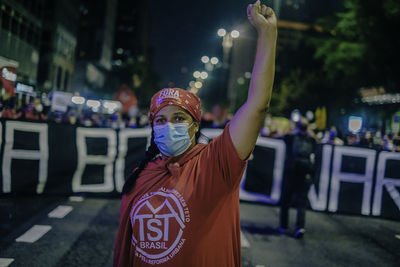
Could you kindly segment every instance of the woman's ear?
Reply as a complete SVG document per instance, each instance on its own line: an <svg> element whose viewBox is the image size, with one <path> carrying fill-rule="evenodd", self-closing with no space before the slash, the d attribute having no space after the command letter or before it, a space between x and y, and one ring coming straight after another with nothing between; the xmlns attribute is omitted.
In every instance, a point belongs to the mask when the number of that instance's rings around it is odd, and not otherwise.
<svg viewBox="0 0 400 267"><path fill-rule="evenodd" d="M196 134L199 130L199 123L195 121L194 120L195 132Z"/></svg>

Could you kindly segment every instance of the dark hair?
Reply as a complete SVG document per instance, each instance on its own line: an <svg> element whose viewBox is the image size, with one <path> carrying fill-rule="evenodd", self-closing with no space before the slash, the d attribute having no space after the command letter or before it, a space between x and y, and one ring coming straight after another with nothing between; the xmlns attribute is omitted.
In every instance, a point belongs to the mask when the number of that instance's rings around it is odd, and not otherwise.
<svg viewBox="0 0 400 267"><path fill-rule="evenodd" d="M138 177L142 170L146 167L148 163L156 158L156 156L160 154L160 152L157 146L154 141L154 133L152 130L151 137L151 141L150 145L145 153L144 157L139 163L138 167L130 174L126 180L122 190L122 194L126 194L127 193L133 188ZM200 130L195 134L196 144L200 138L201 137L204 139L208 139L208 138L201 134Z"/></svg>

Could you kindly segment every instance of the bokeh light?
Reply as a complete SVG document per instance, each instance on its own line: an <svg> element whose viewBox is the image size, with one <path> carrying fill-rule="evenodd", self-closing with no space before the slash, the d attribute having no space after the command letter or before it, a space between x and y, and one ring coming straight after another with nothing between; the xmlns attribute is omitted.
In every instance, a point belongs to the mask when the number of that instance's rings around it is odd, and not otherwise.
<svg viewBox="0 0 400 267"><path fill-rule="evenodd" d="M234 38L238 38L240 35L239 31L235 30L234 29L231 33L231 37Z"/></svg>
<svg viewBox="0 0 400 267"><path fill-rule="evenodd" d="M218 35L218 36L222 37L226 35L226 30L222 28L220 29L219 29L217 33Z"/></svg>
<svg viewBox="0 0 400 267"><path fill-rule="evenodd" d="M202 62L204 63L208 63L210 59L209 58L208 56L203 56L201 59Z"/></svg>
<svg viewBox="0 0 400 267"><path fill-rule="evenodd" d="M211 64L215 65L218 64L219 60L217 57L212 57L210 60Z"/></svg>

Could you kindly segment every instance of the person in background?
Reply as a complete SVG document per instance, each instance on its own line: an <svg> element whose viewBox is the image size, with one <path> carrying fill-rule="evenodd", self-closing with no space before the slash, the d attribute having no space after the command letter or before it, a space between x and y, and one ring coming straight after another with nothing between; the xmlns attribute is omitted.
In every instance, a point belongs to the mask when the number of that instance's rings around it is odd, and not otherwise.
<svg viewBox="0 0 400 267"><path fill-rule="evenodd" d="M22 114L21 112L17 112L16 105L16 99L15 97L11 97L4 101L4 104L3 109L1 114L1 118L10 119L18 119L20 118Z"/></svg>
<svg viewBox="0 0 400 267"><path fill-rule="evenodd" d="M324 136L321 141L321 143L335 145L344 145L343 139L342 141L338 136L338 133L336 127L332 125L329 131L327 130L325 131Z"/></svg>
<svg viewBox="0 0 400 267"><path fill-rule="evenodd" d="M297 122L293 134L286 135L284 139L286 146L285 176L284 177L282 194L280 204L280 220L278 230L281 233L287 233L288 229L289 215L289 209L294 201L297 209L297 215L294 234L293 234L295 238L302 238L305 232L305 211L307 198L307 194L310 184L311 186L314 167L314 162L316 146L316 141L308 133L308 124L305 118L301 118L301 120Z"/></svg>
<svg viewBox="0 0 400 267"><path fill-rule="evenodd" d="M353 133L348 133L346 136L346 143L344 143L348 146L359 146L360 142L359 137L357 134Z"/></svg>
<svg viewBox="0 0 400 267"><path fill-rule="evenodd" d="M208 144L196 144L201 117L201 100L191 92L177 88L165 88L155 94L151 100L149 121L152 129L151 143L143 159L127 180L122 190L120 221L114 253L114 266L165 266L216 267L241 266L240 224L239 209L239 184L249 156L253 150L267 111L271 97L274 77L277 30L277 22L273 10L258 1L247 8L248 19L258 32L257 50L247 99L224 129L223 133Z"/></svg>

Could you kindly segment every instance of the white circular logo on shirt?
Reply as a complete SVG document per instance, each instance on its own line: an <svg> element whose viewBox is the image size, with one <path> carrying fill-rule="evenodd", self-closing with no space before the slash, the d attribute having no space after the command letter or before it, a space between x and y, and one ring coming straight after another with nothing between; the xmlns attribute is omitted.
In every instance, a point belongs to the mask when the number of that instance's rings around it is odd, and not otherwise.
<svg viewBox="0 0 400 267"><path fill-rule="evenodd" d="M131 211L130 216L133 231L132 238L132 242L136 249L135 255L140 258L145 262L151 264L160 264L169 260L178 253L184 244L185 240L182 236L187 223L190 222L190 214L186 203L182 195L174 189L170 190L165 188L160 188L159 191L145 194L140 199L134 206Z"/></svg>

